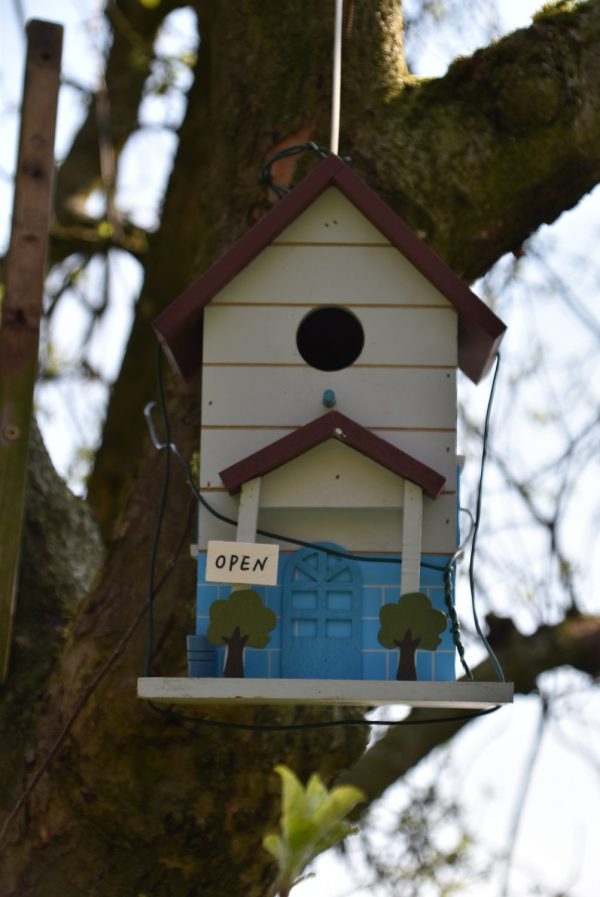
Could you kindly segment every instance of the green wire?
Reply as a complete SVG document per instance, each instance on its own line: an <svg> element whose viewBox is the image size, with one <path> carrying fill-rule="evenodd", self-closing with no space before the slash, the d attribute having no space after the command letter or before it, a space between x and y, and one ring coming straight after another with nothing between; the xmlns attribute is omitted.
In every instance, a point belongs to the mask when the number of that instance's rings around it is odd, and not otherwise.
<svg viewBox="0 0 600 897"><path fill-rule="evenodd" d="M469 583L471 595L471 605L475 627L480 639L485 647L499 682L505 682L505 676L501 665L486 637L482 630L479 620L476 605L475 572L475 563L477 540L481 518L481 514L484 474L487 455L491 414L494 397L500 365L500 355L499 352L496 356L496 363L486 411L482 443L482 453L476 503L475 520L472 536L471 552L469 566Z"/></svg>
<svg viewBox="0 0 600 897"><path fill-rule="evenodd" d="M163 482L150 559L148 589L148 631L145 666L146 676L150 676L152 668L152 658L154 647L154 602L156 594L156 569L159 544L170 483L171 465L171 451L166 451L165 456L165 464ZM164 402L164 391L162 387L162 373L161 364L162 354L159 346L155 358L155 368L157 383L160 383L159 398L165 413L163 417L167 445L170 445L170 425Z"/></svg>
<svg viewBox="0 0 600 897"><path fill-rule="evenodd" d="M228 721L210 720L203 718L175 712L168 708L162 708L150 700L146 700L147 705L155 712L178 724L182 724L186 722L205 727L226 730L236 730L256 732L286 732L302 730L329 729L327 728L365 726L372 727L390 727L413 726L462 722L493 713L500 709L502 705L496 705L492 707L468 713L441 717L394 720L388 721L346 718L337 720L290 724L263 724L237 723Z"/></svg>
<svg viewBox="0 0 600 897"><path fill-rule="evenodd" d="M271 169L274 163L281 159L300 154L308 150L312 151L322 159L332 154L331 150L317 145L313 140L306 143L289 147L274 154L265 165L261 171L259 177L259 181L267 186L281 199L290 192L289 188L278 185L272 180ZM348 165L352 160L348 157L342 157L342 160Z"/></svg>
<svg viewBox="0 0 600 897"><path fill-rule="evenodd" d="M476 608L474 571L477 539L481 515L483 478L488 444L491 413L501 357L498 353L486 411L482 447L482 455L478 487L475 517L472 530L464 544L460 546L444 567L421 560L421 567L442 572L444 579L444 599L448 612L453 640L462 666L468 679L473 680L473 675L465 659L465 651L460 632L460 625L452 597L452 576L457 560L468 541L472 540L469 568L469 581L473 617L476 631L487 652L499 682L506 681L502 668L481 627ZM231 526L237 526L237 522L218 511L202 496L195 482L190 466L175 444L170 441L170 427L164 392L162 369L162 350L157 343L156 366L156 377L159 408L165 429L166 443L160 444L155 440L157 448L166 448L167 459L163 489L152 553L149 604L150 616L153 616L154 572L159 538L170 474L169 459L172 451L184 470L187 481L197 501L215 518ZM322 552L339 558L363 562L403 564L401 557L359 555L257 528L257 534L267 538ZM153 638L153 623L149 622L149 640ZM148 656L146 669L150 669ZM149 646L150 654L152 641Z"/></svg>

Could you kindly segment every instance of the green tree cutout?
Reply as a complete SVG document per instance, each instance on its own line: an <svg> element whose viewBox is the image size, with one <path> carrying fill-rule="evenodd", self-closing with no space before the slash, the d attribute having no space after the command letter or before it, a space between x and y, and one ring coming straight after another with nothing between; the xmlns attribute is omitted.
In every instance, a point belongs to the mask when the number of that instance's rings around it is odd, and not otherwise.
<svg viewBox="0 0 600 897"><path fill-rule="evenodd" d="M357 830L345 818L355 805L365 800L365 794L359 789L351 785L337 786L328 790L318 775L313 773L305 788L288 766L278 765L275 769L282 779L281 834L268 834L263 840L263 847L277 859L278 875L275 891L282 897L287 897L291 889L298 881L305 867L317 856Z"/></svg>
<svg viewBox="0 0 600 897"><path fill-rule="evenodd" d="M381 626L378 635L379 643L389 649L398 648L399 656L396 680L417 680L415 658L417 648L434 651L441 642L440 634L446 629L447 619L444 613L434 609L428 597L420 592L403 594L397 604L385 604L380 611Z"/></svg>
<svg viewBox="0 0 600 897"><path fill-rule="evenodd" d="M228 647L224 671L224 677L244 677L244 650L246 646L257 648L264 648L270 640L269 633L276 625L276 614L264 605L260 597L254 590L247 589L233 592L228 599L214 601L210 608L210 623L206 636L211 643L219 646L224 644Z"/></svg>

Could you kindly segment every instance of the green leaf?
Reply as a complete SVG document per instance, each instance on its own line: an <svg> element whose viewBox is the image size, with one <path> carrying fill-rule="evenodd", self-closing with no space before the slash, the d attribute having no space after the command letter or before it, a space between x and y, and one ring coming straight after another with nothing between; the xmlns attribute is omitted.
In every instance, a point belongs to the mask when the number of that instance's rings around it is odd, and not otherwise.
<svg viewBox="0 0 600 897"><path fill-rule="evenodd" d="M326 798L328 793L326 788L319 776L316 774L312 774L309 780L306 789L306 797L308 805L311 809L316 810L320 803Z"/></svg>
<svg viewBox="0 0 600 897"><path fill-rule="evenodd" d="M325 835L317 842L315 851L311 857L311 860L318 855L334 846L348 836L358 831L358 827L352 825L346 821L343 821L338 823Z"/></svg>
<svg viewBox="0 0 600 897"><path fill-rule="evenodd" d="M301 783L292 771L284 765L277 765L274 770L280 775L282 787L282 827L285 836L285 826L289 819L302 814L304 809L304 791Z"/></svg>
<svg viewBox="0 0 600 897"><path fill-rule="evenodd" d="M313 774L305 788L289 767L280 765L275 768L282 781L281 835L267 835L263 841L264 848L277 860L279 870L278 887L281 892L287 894L309 862L322 852L328 849L356 830L344 818L356 804L365 799L363 792L352 786L338 786L329 791L318 775Z"/></svg>
<svg viewBox="0 0 600 897"><path fill-rule="evenodd" d="M320 829L327 830L336 823L347 815L357 803L364 799L364 794L358 789L352 786L339 786L330 792L327 797L315 811L315 822Z"/></svg>
<svg viewBox="0 0 600 897"><path fill-rule="evenodd" d="M280 864L285 859L284 854L284 849L282 840L279 835L272 834L264 836L262 843L266 850L271 853Z"/></svg>

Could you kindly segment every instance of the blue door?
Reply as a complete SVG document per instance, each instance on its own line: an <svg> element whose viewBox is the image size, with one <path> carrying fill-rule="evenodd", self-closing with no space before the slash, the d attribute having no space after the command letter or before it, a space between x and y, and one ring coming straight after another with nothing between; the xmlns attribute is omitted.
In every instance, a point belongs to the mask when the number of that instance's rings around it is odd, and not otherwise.
<svg viewBox="0 0 600 897"><path fill-rule="evenodd" d="M339 558L314 549L301 549L287 563L283 582L281 678L361 679L362 675L361 647L362 585L359 565L351 560Z"/></svg>

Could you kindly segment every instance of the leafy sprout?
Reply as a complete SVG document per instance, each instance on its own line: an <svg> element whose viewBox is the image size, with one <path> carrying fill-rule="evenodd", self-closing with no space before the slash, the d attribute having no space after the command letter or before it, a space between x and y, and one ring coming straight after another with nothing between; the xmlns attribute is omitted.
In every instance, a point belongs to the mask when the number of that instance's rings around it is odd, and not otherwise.
<svg viewBox="0 0 600 897"><path fill-rule="evenodd" d="M298 881L304 869L314 858L357 830L345 818L356 805L365 799L364 793L356 787L347 785L327 789L318 775L313 773L305 787L290 769L282 764L274 768L282 780L281 834L269 834L263 840L263 846L277 861L279 871L275 889L281 897L287 897L291 889Z"/></svg>

